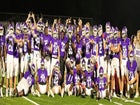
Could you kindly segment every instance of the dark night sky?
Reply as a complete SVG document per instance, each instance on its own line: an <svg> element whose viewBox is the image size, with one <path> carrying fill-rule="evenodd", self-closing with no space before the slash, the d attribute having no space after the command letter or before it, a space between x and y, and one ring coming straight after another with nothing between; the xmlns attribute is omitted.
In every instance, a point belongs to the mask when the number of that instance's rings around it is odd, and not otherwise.
<svg viewBox="0 0 140 105"><path fill-rule="evenodd" d="M58 15L84 17L88 17L93 18L93 24L98 24L100 23L104 25L106 21L110 21L114 26L118 26L120 30L125 24L128 28L129 35L130 34L135 34L137 29L140 29L140 0L68 0L24 0L4 0L3 3L7 5L0 4L0 12L4 12L23 13L28 13L29 11L33 11L36 13L41 13L51 15Z"/></svg>

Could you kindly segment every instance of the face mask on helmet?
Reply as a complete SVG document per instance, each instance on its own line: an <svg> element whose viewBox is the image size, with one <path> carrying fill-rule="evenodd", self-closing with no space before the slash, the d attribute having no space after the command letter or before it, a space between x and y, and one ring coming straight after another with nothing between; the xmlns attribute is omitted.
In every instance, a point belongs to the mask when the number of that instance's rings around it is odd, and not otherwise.
<svg viewBox="0 0 140 105"><path fill-rule="evenodd" d="M111 29L110 22L107 22L106 25L106 33L108 33L109 34Z"/></svg>
<svg viewBox="0 0 140 105"><path fill-rule="evenodd" d="M98 30L98 35L101 36L102 36L103 32L102 25L99 25Z"/></svg>
<svg viewBox="0 0 140 105"><path fill-rule="evenodd" d="M102 77L104 73L103 67L100 67L99 71L99 75Z"/></svg>
<svg viewBox="0 0 140 105"><path fill-rule="evenodd" d="M11 36L14 32L14 29L12 28L10 29L9 30L9 34L11 34Z"/></svg>
<svg viewBox="0 0 140 105"><path fill-rule="evenodd" d="M41 61L41 67L44 71L45 66L44 68L44 61Z"/></svg>
<svg viewBox="0 0 140 105"><path fill-rule="evenodd" d="M122 30L122 37L124 40L127 36L127 29L125 25Z"/></svg>

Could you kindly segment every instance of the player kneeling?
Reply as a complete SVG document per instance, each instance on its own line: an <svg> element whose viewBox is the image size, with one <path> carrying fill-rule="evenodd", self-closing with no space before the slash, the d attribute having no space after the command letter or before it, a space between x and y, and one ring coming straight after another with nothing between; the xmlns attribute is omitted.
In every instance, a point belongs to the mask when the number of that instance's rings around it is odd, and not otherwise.
<svg viewBox="0 0 140 105"><path fill-rule="evenodd" d="M88 60L87 64L88 62L87 66L87 70L84 71L84 73L83 77L84 75L83 80L83 85L85 81L85 86L82 86L82 91L83 89L82 96L82 97L86 96L84 95L91 96L92 99L93 97L93 84L94 86L93 79L93 70L92 72L91 67L90 60Z"/></svg>
<svg viewBox="0 0 140 105"><path fill-rule="evenodd" d="M73 58L70 58L70 60L66 62L70 64L67 65L69 66L66 72L65 73L64 83L65 85L65 92L69 94L67 95L70 96L73 94L73 78L74 80L73 72L74 66L74 62Z"/></svg>
<svg viewBox="0 0 140 105"><path fill-rule="evenodd" d="M128 72L127 75L127 79L128 83L127 87L128 95L127 96L129 99L130 95L131 94L134 94L134 87L136 87L136 93L134 97L135 98L137 98L139 95L138 86L139 82L139 78L136 68L137 70L137 63L135 59L134 61L134 55L132 51L130 53L129 60L127 62L127 66L126 64ZM131 93L130 93L130 90L132 90Z"/></svg>
<svg viewBox="0 0 140 105"><path fill-rule="evenodd" d="M50 89L49 87L49 91L48 96L51 94L52 97L54 97L54 94L61 94L62 98L63 96L61 89L61 85L60 84L62 77L60 70L60 66L58 61L57 60L56 64L55 64L51 75L50 78L49 82L52 88Z"/></svg>
<svg viewBox="0 0 140 105"><path fill-rule="evenodd" d="M35 93L34 90L34 85L35 79L34 78L35 70L35 66L33 63L32 65L30 64L28 65L28 69L25 73L23 78L22 76L22 78L18 84L15 90L14 91L14 96L26 96L29 92L31 89L31 93L34 94Z"/></svg>
<svg viewBox="0 0 140 105"><path fill-rule="evenodd" d="M44 66L44 59L42 59L41 62L41 68L38 69L37 74L37 88L36 93L40 98L40 94L46 94L48 91L48 73Z"/></svg>
<svg viewBox="0 0 140 105"><path fill-rule="evenodd" d="M106 98L107 94L108 95L110 102L111 100L110 95L107 91L107 80L106 75L105 77L103 73L104 73L103 67L100 67L99 72L99 76L96 81L97 87L97 100L101 99Z"/></svg>

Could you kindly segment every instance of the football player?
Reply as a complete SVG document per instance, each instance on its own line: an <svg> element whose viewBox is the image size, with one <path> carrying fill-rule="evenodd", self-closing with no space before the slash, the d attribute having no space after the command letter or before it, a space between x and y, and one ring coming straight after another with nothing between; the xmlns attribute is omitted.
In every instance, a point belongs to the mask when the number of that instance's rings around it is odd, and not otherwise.
<svg viewBox="0 0 140 105"><path fill-rule="evenodd" d="M125 78L127 71L126 65L128 60L129 48L130 44L130 40L131 39L127 38L127 28L125 27L124 26L122 30L122 34L121 49L120 61L121 67L121 83L120 94L122 98L124 88L124 84Z"/></svg>
<svg viewBox="0 0 140 105"><path fill-rule="evenodd" d="M135 97L134 95L135 98L139 97L139 92L138 88L139 78L137 70L137 63L135 59L134 61L134 53L135 52L131 51L129 57L129 61L128 59L126 67L127 69L127 81L128 85L127 83L128 87L127 85L128 95L128 99L132 93L133 95L135 91ZM134 91L134 86L136 88ZM129 91L132 90L131 92Z"/></svg>
<svg viewBox="0 0 140 105"><path fill-rule="evenodd" d="M3 90L2 92L4 83L5 73L6 67L4 66L6 66L5 62L6 58L5 60L6 54L6 48L5 39L4 32L4 28L2 24L0 24L0 69L2 80L1 78L0 91L0 97L3 97Z"/></svg>
<svg viewBox="0 0 140 105"><path fill-rule="evenodd" d="M60 65L58 61L57 60L53 68L52 74L50 75L49 82L49 87L50 85L49 90L48 96L51 94L52 97L54 97L54 94L61 94L61 97L63 97L63 92L61 91L62 89L60 84L62 77L60 70Z"/></svg>
<svg viewBox="0 0 140 105"><path fill-rule="evenodd" d="M103 30L102 25L99 25L98 28L98 36L97 40L98 44L98 60L99 68L100 66L104 67L104 48L105 44L103 40ZM97 76L99 76L99 69L97 72Z"/></svg>
<svg viewBox="0 0 140 105"><path fill-rule="evenodd" d="M36 92L39 97L40 97L40 94L44 94L48 92L49 81L48 77L48 73L46 69L45 68L45 62L43 58L42 59L40 63L41 63L41 68L38 69L37 74L37 80L36 78L37 82L37 88Z"/></svg>
<svg viewBox="0 0 140 105"><path fill-rule="evenodd" d="M13 70L14 62L13 64L14 60L14 55L13 57L14 51L14 47L15 39L14 30L14 26L11 24L9 24L8 30L8 34L6 36L6 50L7 56L6 54L7 62L7 68L6 66L7 70L6 85L6 97L8 97L8 92L10 97L11 95L12 97L12 93L13 89L12 91L13 85ZM9 84L9 82L10 83L10 87ZM9 81L10 79L10 82Z"/></svg>
<svg viewBox="0 0 140 105"><path fill-rule="evenodd" d="M111 50L113 58L112 57L111 66L111 70L112 68L111 73L112 74L111 81L111 94L115 97L116 97L115 88L115 70L116 70L118 81L119 82L118 86L120 87L120 71L119 66L120 52L120 42L121 42L119 37L118 39L118 28L115 28L114 35L114 37L111 41Z"/></svg>
<svg viewBox="0 0 140 105"><path fill-rule="evenodd" d="M29 56L28 61L28 69L27 67L28 71L27 69L25 73L24 74L24 75L18 84L15 90L14 91L14 96L24 96L28 95L30 91L31 91L31 92L34 96L35 93L34 88L35 78L34 80L35 69L35 65L33 64L31 64L30 60L31 62L31 58Z"/></svg>
<svg viewBox="0 0 140 105"><path fill-rule="evenodd" d="M97 86L97 100L105 98L108 96L109 96L109 99L111 99L110 96L107 91L107 84L108 86L107 82L107 78L105 77L103 67L100 67L99 72L99 77L98 77L96 82ZM112 100L110 100L110 101L111 101Z"/></svg>

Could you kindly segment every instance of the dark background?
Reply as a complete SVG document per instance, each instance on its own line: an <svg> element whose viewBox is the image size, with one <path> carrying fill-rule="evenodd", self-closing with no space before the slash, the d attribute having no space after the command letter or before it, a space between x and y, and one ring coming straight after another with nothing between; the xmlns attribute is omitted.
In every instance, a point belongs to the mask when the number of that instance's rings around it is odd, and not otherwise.
<svg viewBox="0 0 140 105"><path fill-rule="evenodd" d="M41 14L39 13L50 15L68 16L81 17L88 17L93 19L92 23L90 24L101 24L106 25L104 24L108 21L110 21L113 26L118 26L119 29L121 29L124 25L127 26L129 36L136 33L137 30L140 29L140 0L10 0L12 1L4 0L0 4L0 20L8 20L8 14L6 15L1 15L4 13L18 13L14 16L17 17L16 16L21 13L27 13L30 11L32 11L37 14Z"/></svg>

